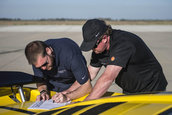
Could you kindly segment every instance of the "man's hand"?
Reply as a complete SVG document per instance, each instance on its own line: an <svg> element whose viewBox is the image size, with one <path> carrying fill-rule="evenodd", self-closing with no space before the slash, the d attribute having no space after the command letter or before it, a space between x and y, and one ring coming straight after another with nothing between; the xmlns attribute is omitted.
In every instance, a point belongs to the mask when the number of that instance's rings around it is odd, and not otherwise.
<svg viewBox="0 0 172 115"><path fill-rule="evenodd" d="M60 92L60 93L57 92L52 98L54 102L58 103L62 103L65 102L70 101L70 98L69 98L64 94Z"/></svg>
<svg viewBox="0 0 172 115"><path fill-rule="evenodd" d="M48 93L47 92L46 90L45 92L41 93L39 93L41 94L37 96L36 101L40 101L43 100L44 101L49 99L50 97Z"/></svg>

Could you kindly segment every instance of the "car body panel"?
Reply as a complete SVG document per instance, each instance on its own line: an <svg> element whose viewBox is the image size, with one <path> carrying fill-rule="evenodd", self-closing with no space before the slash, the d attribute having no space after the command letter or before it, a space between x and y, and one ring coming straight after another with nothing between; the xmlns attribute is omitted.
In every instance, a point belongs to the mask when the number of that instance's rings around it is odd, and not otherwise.
<svg viewBox="0 0 172 115"><path fill-rule="evenodd" d="M2 82L1 80L0 89L0 114L5 115L25 115L29 114L47 115L51 114L58 115L56 114L63 115L70 115L68 114L77 115L93 115L97 114L104 115L112 115L116 114L129 115L157 115L157 114L161 115L165 115L172 114L172 92L154 92L135 94L131 94L125 95L120 93L108 92L102 97L103 98L87 101L82 101L88 96L86 95L78 99L72 100L71 104L49 110L38 110L26 109L30 106L35 102L37 95L39 95L40 94L38 90L34 88L24 87L22 87L22 85L30 83L34 83L32 81L32 76L31 76L27 74L27 77L22 77L26 75L23 73L18 73L18 71L17 75L21 76L17 78L19 80L14 80L11 84L7 78ZM25 98L24 102L21 98L21 94L18 89L21 87ZM51 91L50 94L51 96L55 94L57 92ZM10 76L17 73L13 71L11 75L10 71ZM15 79L15 77L9 77L8 75L6 76L10 78ZM28 77L29 76L30 81L26 80ZM25 79L24 80L17 82L21 79ZM0 75L1 77L1 72L0 71ZM3 73L2 75L4 75L4 72ZM3 83L6 82L7 80L7 83ZM7 84L10 83L10 85Z"/></svg>
<svg viewBox="0 0 172 115"><path fill-rule="evenodd" d="M7 114L19 115L26 114L71 114L71 113L75 115L82 114L100 114L105 115L116 114L133 115L140 114L140 115L144 114L150 115L155 114L159 114L167 111L171 109L172 107L172 92L164 93L145 94L125 95L117 93L114 93L110 96L99 99L87 101L83 101L86 96L84 96L78 99L72 101L72 104L71 104L61 107L49 110L34 110L26 109L31 105L32 105L35 100L37 95L39 95L39 91L35 89L25 88L24 92L25 91L29 91L30 89L30 97L27 101L22 103L22 102L18 103L14 102L9 96L1 96L0 99L0 114L6 115ZM55 92L51 92L51 95L55 94ZM20 98L19 93L17 97L18 98Z"/></svg>

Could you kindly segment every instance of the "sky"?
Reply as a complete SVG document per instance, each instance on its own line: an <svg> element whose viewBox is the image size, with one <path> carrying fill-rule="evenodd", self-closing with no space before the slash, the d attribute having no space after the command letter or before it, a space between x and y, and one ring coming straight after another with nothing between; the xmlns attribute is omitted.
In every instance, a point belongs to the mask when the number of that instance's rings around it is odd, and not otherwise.
<svg viewBox="0 0 172 115"><path fill-rule="evenodd" d="M25 19L50 19L50 18L54 19L59 18L80 19L102 18L108 18L117 20L124 19L150 19L167 20L171 20L172 18L172 0L0 0L0 18L7 18L18 19L16 18Z"/></svg>

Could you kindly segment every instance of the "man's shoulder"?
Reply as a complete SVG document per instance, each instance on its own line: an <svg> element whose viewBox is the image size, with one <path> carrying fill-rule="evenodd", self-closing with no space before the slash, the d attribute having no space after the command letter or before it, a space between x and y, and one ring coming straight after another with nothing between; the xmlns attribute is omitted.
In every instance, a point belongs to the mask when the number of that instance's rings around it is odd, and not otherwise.
<svg viewBox="0 0 172 115"><path fill-rule="evenodd" d="M113 29L112 36L114 38L119 39L117 40L126 39L127 40L129 38L141 38L139 36L134 33L128 31L122 30Z"/></svg>
<svg viewBox="0 0 172 115"><path fill-rule="evenodd" d="M138 42L136 41L140 41L141 38L135 34L127 31L121 30L114 30L110 40L112 41L110 42L111 48L118 47L127 47L129 46L132 47L130 46L134 47L132 46Z"/></svg>
<svg viewBox="0 0 172 115"><path fill-rule="evenodd" d="M71 55L71 56L76 54L80 54L81 51L79 47L72 39L68 38L59 38L57 39L50 39L46 41L46 44L52 48L55 54L59 54L57 55L64 57L62 56L67 56Z"/></svg>
<svg viewBox="0 0 172 115"><path fill-rule="evenodd" d="M65 50L66 49L75 48L79 49L79 47L76 42L69 38L58 38L54 39L49 39L45 41L46 44L51 47L57 49L55 48L60 49L64 49Z"/></svg>
<svg viewBox="0 0 172 115"><path fill-rule="evenodd" d="M49 45L54 44L63 44L71 42L73 43L74 41L69 38L51 38L53 39L49 39L44 42Z"/></svg>

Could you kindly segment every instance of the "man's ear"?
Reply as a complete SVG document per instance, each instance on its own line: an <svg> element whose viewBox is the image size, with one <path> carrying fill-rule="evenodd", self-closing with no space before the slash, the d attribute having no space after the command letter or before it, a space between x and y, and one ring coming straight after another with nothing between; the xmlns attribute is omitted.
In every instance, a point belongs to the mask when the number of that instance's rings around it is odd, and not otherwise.
<svg viewBox="0 0 172 115"><path fill-rule="evenodd" d="M106 34L105 36L102 40L103 43L106 43L108 40L108 36Z"/></svg>
<svg viewBox="0 0 172 115"><path fill-rule="evenodd" d="M52 51L48 46L46 49L47 54L50 55L51 55Z"/></svg>

